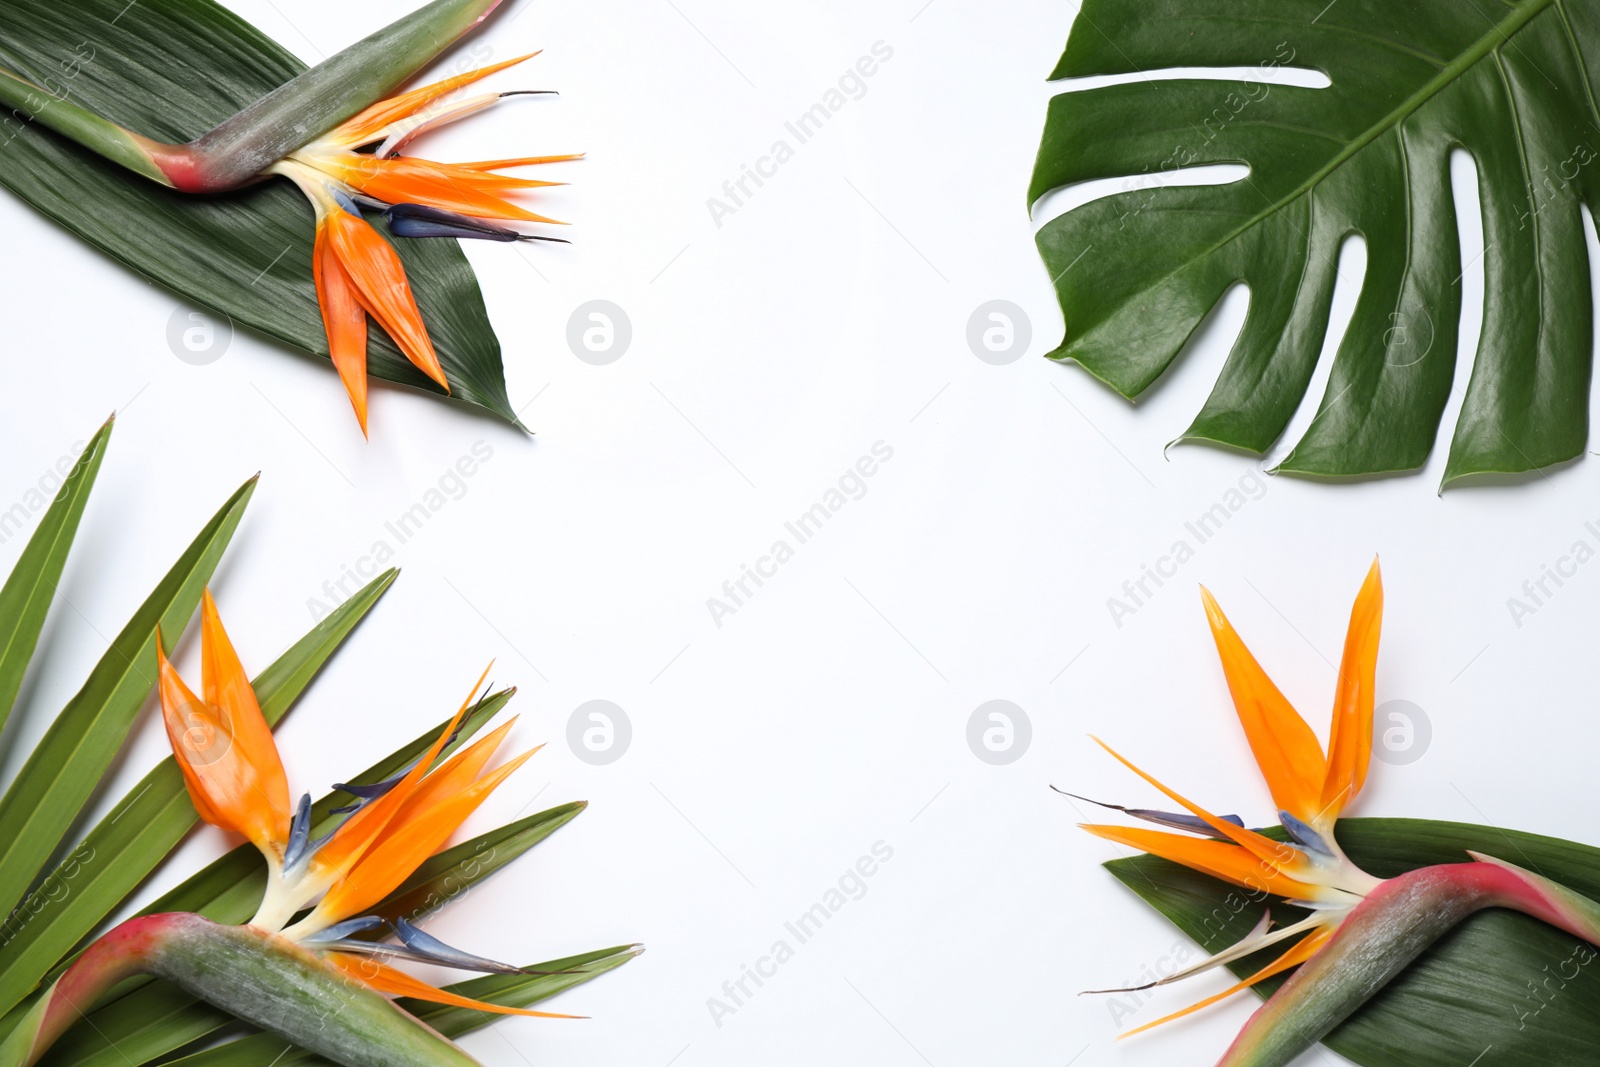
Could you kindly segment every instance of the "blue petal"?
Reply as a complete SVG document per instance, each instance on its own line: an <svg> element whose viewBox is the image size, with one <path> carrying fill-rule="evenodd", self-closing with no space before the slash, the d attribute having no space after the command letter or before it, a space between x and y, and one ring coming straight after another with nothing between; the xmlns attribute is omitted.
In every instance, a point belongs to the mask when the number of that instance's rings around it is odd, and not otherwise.
<svg viewBox="0 0 1600 1067"><path fill-rule="evenodd" d="M359 804L335 810L335 814L358 810L365 803L382 796L396 786L416 767L422 756L420 755L410 761L391 776L378 782L369 784L361 784L338 782L333 784L332 788L358 798ZM458 725L440 749L441 753L447 750L460 736L461 727Z"/></svg>
<svg viewBox="0 0 1600 1067"><path fill-rule="evenodd" d="M333 784L333 788L338 791L347 793L363 800L370 800L378 798L398 784L409 771L409 767L395 776L372 784L356 784L339 782Z"/></svg>
<svg viewBox="0 0 1600 1067"><path fill-rule="evenodd" d="M300 859L304 858L309 841L311 802L309 794L302 794L292 821L289 839L286 844L282 863L284 868L292 868Z"/></svg>
<svg viewBox="0 0 1600 1067"><path fill-rule="evenodd" d="M397 918L393 925L404 946L419 957L431 962L459 969L508 974L525 974L525 969L471 954L455 948L426 933L405 919Z"/></svg>
<svg viewBox="0 0 1600 1067"><path fill-rule="evenodd" d="M1199 817L1185 813L1171 813L1148 809L1139 809L1101 802L1057 789L1064 795L1112 810L1119 811L1136 818L1170 828L1214 837L1218 836L1214 828ZM1243 829L1243 820L1236 815L1224 815L1217 818Z"/></svg>
<svg viewBox="0 0 1600 1067"><path fill-rule="evenodd" d="M559 238L523 234L513 229L488 223L483 220L427 205L408 203L391 205L384 213L392 232L398 236L412 238L447 237L466 239L482 239L500 242L513 242L521 240L540 240L563 243L569 243Z"/></svg>
<svg viewBox="0 0 1600 1067"><path fill-rule="evenodd" d="M385 925L385 921L379 916L369 915L339 922L305 939L307 944L315 944L321 947L326 943L343 943L350 935L370 930L376 927ZM372 945L375 943L364 941L360 944Z"/></svg>
<svg viewBox="0 0 1600 1067"><path fill-rule="evenodd" d="M334 198L347 213L358 218L363 218L360 209L354 200L345 192L336 186L330 185L327 188Z"/></svg>
<svg viewBox="0 0 1600 1067"><path fill-rule="evenodd" d="M1333 851L1323 837L1309 826L1286 811L1279 811L1279 819L1291 838L1299 845L1327 856L1333 856Z"/></svg>

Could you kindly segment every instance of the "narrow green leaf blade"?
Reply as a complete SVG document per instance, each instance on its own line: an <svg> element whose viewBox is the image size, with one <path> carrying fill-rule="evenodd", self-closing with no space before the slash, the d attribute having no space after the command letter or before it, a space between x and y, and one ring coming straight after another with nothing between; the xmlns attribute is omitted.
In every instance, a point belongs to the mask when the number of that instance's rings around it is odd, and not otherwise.
<svg viewBox="0 0 1600 1067"><path fill-rule="evenodd" d="M114 420L113 416L92 436L39 524L0 592L0 732L4 729L30 663L87 500L102 461ZM0 535L12 536L8 527L26 520L15 520L13 513L24 510L20 504L0 516Z"/></svg>
<svg viewBox="0 0 1600 1067"><path fill-rule="evenodd" d="M59 1040L41 1063L58 1067L127 1067L170 1053L227 1025L232 1018L167 984L150 979L129 981ZM457 895L577 815L566 807L540 813L447 851L419 871L432 871L431 878L410 878L390 900L434 892L436 902L420 909L422 913L447 901L442 889L455 884ZM254 913L265 884L265 863L254 846L243 845L227 853L138 913L193 911L223 924L245 923ZM350 780L356 783L374 783L397 773L430 746L447 723L442 723ZM486 695L465 715L458 739L440 755L443 759L471 738L504 707L516 690L509 689ZM329 833L337 816L331 810L353 801L353 796L336 790L313 805L313 837ZM453 853L454 863L434 862ZM52 982L62 968L48 976Z"/></svg>
<svg viewBox="0 0 1600 1067"><path fill-rule="evenodd" d="M534 970L570 972L562 974L489 976L446 987L449 991L473 998L516 1007L528 1007L625 964L642 952L642 947L631 944L532 965ZM172 1062L170 1067L260 1067L266 1063L278 1067L331 1067L329 1061L298 1048L276 1035L257 1033ZM398 1002L442 1034L453 1038L494 1022L500 1017L477 1011L403 999Z"/></svg>
<svg viewBox="0 0 1600 1067"><path fill-rule="evenodd" d="M10 914L57 847L113 761L156 679L155 643L158 626L168 642L177 640L193 614L203 590L238 525L257 481L252 477L223 505L116 637L83 686L56 718L0 802L0 914Z"/></svg>
<svg viewBox="0 0 1600 1067"><path fill-rule="evenodd" d="M1492 1045L1496 1067L1542 1067L1590 1062L1600 1042L1600 975L1593 973L1594 949L1530 917L1501 909L1479 913L1447 936L1331 1034L1324 1044L1364 1067L1462 1067ZM1465 861L1468 849L1516 862L1594 899L1600 899L1600 849L1534 834L1466 824L1406 819L1345 819L1338 822L1337 839L1353 861L1378 877L1389 877L1424 866ZM1269 901L1160 858L1140 856L1108 862L1106 868L1209 952L1218 951L1250 931ZM1275 949L1240 960L1231 968L1242 977L1266 964L1282 950ZM1151 1004L1124 1019L1131 1026L1159 1015L1162 1009ZM1300 912L1271 900L1273 919L1289 923ZM1270 995L1285 979L1276 977L1256 987L1261 996ZM1281 831L1264 831L1281 840Z"/></svg>
<svg viewBox="0 0 1600 1067"><path fill-rule="evenodd" d="M25 113L0 124L0 184L101 251L194 304L302 351L326 358L328 351L311 275L313 216L303 197L283 180L271 180L223 196L186 196L135 175L26 119ZM157 4L107 0L9 0L0 6L0 64L132 130L171 143L187 142L280 86L306 69L288 51L211 0L170 0ZM394 240L455 399L485 408L518 425L505 390L500 348L490 324L474 274L454 239ZM372 331L368 373L438 395L439 388L411 365L382 331ZM340 388L330 373L327 387Z"/></svg>
<svg viewBox="0 0 1600 1067"><path fill-rule="evenodd" d="M175 762L169 756L140 781L28 897L5 925L0 950L0 1015L18 1003L56 964L111 913L177 845L199 820ZM390 569L357 592L270 665L252 682L266 720L276 726L338 646L392 584L398 572Z"/></svg>
<svg viewBox="0 0 1600 1067"><path fill-rule="evenodd" d="M147 1062L211 1035L233 1021L228 1015L163 982L147 981L91 1012L85 1023L70 1030L41 1062L47 1067L122 1067ZM572 820L586 805L579 801L542 812L472 839L432 858L395 893L374 908L373 914L416 920L470 891L474 886ZM256 902L240 896L236 912L247 919ZM184 909L155 908L151 911Z"/></svg>

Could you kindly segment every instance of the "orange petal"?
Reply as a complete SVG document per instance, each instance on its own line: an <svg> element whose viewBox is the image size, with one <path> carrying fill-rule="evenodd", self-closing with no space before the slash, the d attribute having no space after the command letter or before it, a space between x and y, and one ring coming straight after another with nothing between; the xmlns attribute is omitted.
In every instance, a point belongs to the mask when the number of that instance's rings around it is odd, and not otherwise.
<svg viewBox="0 0 1600 1067"><path fill-rule="evenodd" d="M164 723L173 753L198 814L208 823L245 836L268 856L281 857L289 826L287 787L273 741L230 645L219 646L214 604L207 607L202 655L205 662L206 690L226 703L227 710L195 695L185 684L157 642L160 699ZM238 689L242 682L247 699Z"/></svg>
<svg viewBox="0 0 1600 1067"><path fill-rule="evenodd" d="M447 776L434 788L425 783L395 816L348 874L331 888L316 910L329 922L365 912L403 882L424 860L435 853L486 797L537 750L529 750L472 784L462 785L459 773Z"/></svg>
<svg viewBox="0 0 1600 1067"><path fill-rule="evenodd" d="M475 217L549 223L557 223L553 219L531 212L496 195L497 190L538 187L547 183L501 175L413 157L384 159L345 153L335 157L317 157L314 165L344 183L386 203L420 203Z"/></svg>
<svg viewBox="0 0 1600 1067"><path fill-rule="evenodd" d="M535 52L490 65L433 83L394 97L375 103L331 132L326 139L350 146L358 146L377 139L388 125L411 115L444 95L499 71L520 63L539 54Z"/></svg>
<svg viewBox="0 0 1600 1067"><path fill-rule="evenodd" d="M511 158L494 160L458 163L453 166L465 169L481 171L489 171L515 167L559 162L576 161L584 158L584 153Z"/></svg>
<svg viewBox="0 0 1600 1067"><path fill-rule="evenodd" d="M432 345L398 255L392 246L367 223L343 210L330 210L326 217L328 243L353 283L361 303L393 338L409 360L448 392L449 387Z"/></svg>
<svg viewBox="0 0 1600 1067"><path fill-rule="evenodd" d="M1092 739L1125 766L1173 800L1207 823L1218 835L1226 838L1241 846L1263 863L1271 866L1275 869L1291 873L1306 862L1304 855L1292 846L1271 839L1252 830L1242 828L1217 817L1166 786L1119 754L1098 738Z"/></svg>
<svg viewBox="0 0 1600 1067"><path fill-rule="evenodd" d="M1258 893L1265 892L1292 899L1315 900L1320 892L1319 887L1299 881L1282 873L1275 865L1265 863L1245 849L1227 842L1190 837L1180 834L1146 828L1109 825L1084 824L1082 828L1099 837L1164 858Z"/></svg>
<svg viewBox="0 0 1600 1067"><path fill-rule="evenodd" d="M1383 605L1382 581L1378 561L1374 560L1352 609L1337 686L1329 745L1328 768L1321 795L1321 812L1330 824L1363 787L1370 760L1374 705L1375 672Z"/></svg>
<svg viewBox="0 0 1600 1067"><path fill-rule="evenodd" d="M1333 935L1334 929L1324 926L1308 934L1278 959L1250 976L1221 992L1206 998L1184 1009L1138 1027L1120 1036L1125 1038L1190 1014L1227 998L1265 979L1303 963L1321 949Z"/></svg>
<svg viewBox="0 0 1600 1067"><path fill-rule="evenodd" d="M212 711L188 688L166 656L158 633L156 643L158 659L159 691L164 723L175 759L197 812L209 824L232 830L209 796L206 782L191 759L191 753L213 750L222 731ZM205 766L202 756L198 765Z"/></svg>
<svg viewBox="0 0 1600 1067"><path fill-rule="evenodd" d="M202 601L202 670L205 701L218 712L232 743L224 769L230 768L237 758L240 790L236 801L242 832L258 845L269 842L281 848L289 836L291 813L286 776L272 733L260 709L255 692L222 623L209 589L204 589Z"/></svg>
<svg viewBox="0 0 1600 1067"><path fill-rule="evenodd" d="M319 219L314 243L313 270L320 308L332 360L347 391L364 435L367 435L367 314L362 306L353 281L330 246L324 219Z"/></svg>
<svg viewBox="0 0 1600 1067"><path fill-rule="evenodd" d="M471 706L493 663L485 670L451 721L403 779L376 800L362 807L341 825L330 840L317 851L311 862L318 875L340 877L351 869L420 784L455 731L462 718Z"/></svg>
<svg viewBox="0 0 1600 1067"><path fill-rule="evenodd" d="M418 812L471 785L476 779L516 720L514 718L459 753L423 778L373 839L345 880L349 881L360 878L359 872L369 858L395 836L406 833L408 824Z"/></svg>
<svg viewBox="0 0 1600 1067"><path fill-rule="evenodd" d="M346 953L326 953L323 957L349 977L385 994L406 997L500 1014L508 1014L546 1018L578 1019L585 1017L518 1008L472 999L434 987L372 957L351 955Z"/></svg>
<svg viewBox="0 0 1600 1067"><path fill-rule="evenodd" d="M1327 765L1317 737L1260 666L1226 618L1216 600L1202 587L1204 604L1235 706L1259 767L1268 784L1277 807L1309 823L1316 820L1322 808L1321 795Z"/></svg>

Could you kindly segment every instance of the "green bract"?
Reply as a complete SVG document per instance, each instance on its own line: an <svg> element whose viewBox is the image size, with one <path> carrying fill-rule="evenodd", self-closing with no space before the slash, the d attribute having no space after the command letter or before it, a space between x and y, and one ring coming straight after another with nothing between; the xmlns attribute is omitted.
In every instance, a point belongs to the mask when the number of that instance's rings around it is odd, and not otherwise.
<svg viewBox="0 0 1600 1067"><path fill-rule="evenodd" d="M1036 238L1064 311L1066 334L1052 358L1074 360L1128 397L1138 396L1158 380L1226 289L1241 281L1251 288L1249 316L1207 403L1182 437L1263 452L1281 436L1305 394L1325 340L1341 240L1358 233L1367 241L1367 272L1315 419L1279 469L1315 475L1354 475L1415 469L1427 459L1453 387L1466 392L1445 471L1445 483L1476 473L1529 471L1578 456L1585 447L1593 329L1581 203L1600 208L1600 116L1593 85L1600 77L1600 7L1584 0L1085 0L1053 78L1145 74L1124 84L1061 94L1051 102L1029 200L1068 184L1130 174L1148 179L1188 166L1242 162L1249 176L1221 186L1161 187L1154 181L1068 212L1044 226ZM1480 342L1469 382L1454 380L1464 271L1451 192L1448 157L1465 147L1478 168L1484 239L1485 307ZM1148 73L1168 67L1242 67L1258 71L1244 80L1170 79ZM1321 70L1332 87L1299 88L1277 75L1285 66Z"/></svg>

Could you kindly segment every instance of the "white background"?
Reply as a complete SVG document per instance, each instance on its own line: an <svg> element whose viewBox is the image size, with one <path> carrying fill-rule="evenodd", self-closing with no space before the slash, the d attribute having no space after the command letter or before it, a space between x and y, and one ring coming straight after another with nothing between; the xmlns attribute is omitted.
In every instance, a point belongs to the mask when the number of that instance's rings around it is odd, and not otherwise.
<svg viewBox="0 0 1600 1067"><path fill-rule="evenodd" d="M1236 290L1168 381L1136 409L1074 369L1038 358L1059 338L1059 313L1033 244L1023 196L1071 5L946 0L767 6L711 0L515 4L471 42L482 60L547 49L501 85L560 89L561 97L518 101L428 142L437 159L588 150L544 204L573 222L574 247L469 247L532 439L464 409L375 383L367 443L330 368L240 332L215 364L181 362L165 340L177 302L2 195L6 398L0 426L0 504L9 507L114 408L119 420L12 743L30 743L185 543L244 477L265 473L214 589L247 667L257 671L312 624L310 605L478 441L493 457L397 556L402 578L278 732L295 787L318 792L447 715L491 656L497 681L519 685L517 741L551 743L471 822L474 831L573 798L591 810L429 928L469 949L527 962L638 939L649 947L639 960L553 1003L591 1021L506 1020L465 1043L492 1065L1147 1064L1210 1062L1255 1005L1248 997L1120 1045L1116 1033L1224 986L1215 974L1161 994L1124 1020L1080 990L1122 983L1183 941L1097 865L1119 851L1074 829L1081 813L1047 785L1137 805L1158 800L1086 739L1096 733L1212 808L1266 822L1270 803L1234 721L1195 590L1206 582L1290 697L1323 732L1349 603L1373 554L1382 554L1388 593L1379 693L1425 709L1433 741L1420 760L1375 769L1354 813L1484 821L1592 841L1593 621L1600 606L1600 565L1584 568L1519 627L1506 603L1600 521L1600 462L1439 497L1442 450L1420 475L1336 487L1262 475L1257 461L1192 446L1161 452L1202 403L1249 298ZM409 9L408 0L238 0L231 6L313 62ZM832 521L719 629L705 605L880 440L894 455ZM719 227L706 205L879 40L894 54L814 139ZM867 888L719 1027L708 1004L879 840L894 850ZM1240 481L1265 487L1147 604L1115 626L1105 603ZM596 297L617 302L633 321L632 347L609 367L581 363L564 339L573 308ZM979 361L964 338L974 308L997 297L1024 307L1034 330L1028 357L1002 367ZM981 763L966 744L967 718L989 699L1016 701L1032 720L1032 747L1008 767ZM573 708L603 697L631 717L632 748L608 767L580 762L564 739ZM159 724L148 707L106 802L164 754ZM206 828L139 895L146 901L228 844ZM1334 322L1347 320L1363 264L1358 242L1343 262ZM1481 268L1470 266L1461 381L1476 339ZM197 678L196 647L186 640L180 662ZM1294 427L1309 421L1325 367Z"/></svg>

